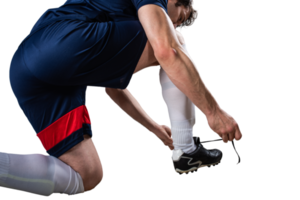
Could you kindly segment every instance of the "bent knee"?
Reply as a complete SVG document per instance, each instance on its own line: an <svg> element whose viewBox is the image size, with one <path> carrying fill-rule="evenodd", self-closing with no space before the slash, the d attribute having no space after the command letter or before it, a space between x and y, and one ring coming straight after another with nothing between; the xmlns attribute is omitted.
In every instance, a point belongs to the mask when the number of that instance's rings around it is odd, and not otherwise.
<svg viewBox="0 0 300 200"><path fill-rule="evenodd" d="M102 169L93 170L87 169L86 171L82 173L81 177L82 177L84 187L84 191L88 191L93 189L102 181L103 177L103 173Z"/></svg>

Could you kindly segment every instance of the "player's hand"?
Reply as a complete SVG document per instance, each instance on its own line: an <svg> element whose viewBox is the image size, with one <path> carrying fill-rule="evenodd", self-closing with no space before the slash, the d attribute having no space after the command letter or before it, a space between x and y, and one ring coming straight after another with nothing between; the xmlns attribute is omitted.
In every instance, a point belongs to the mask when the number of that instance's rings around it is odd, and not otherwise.
<svg viewBox="0 0 300 200"><path fill-rule="evenodd" d="M235 120L229 115L224 111L221 109L217 109L215 112L210 115L206 116L208 121L208 123L211 129L219 135L223 140L226 144L228 141L233 141L234 139L239 140L241 139L242 135L239 129L239 127Z"/></svg>
<svg viewBox="0 0 300 200"><path fill-rule="evenodd" d="M159 125L154 129L153 133L167 146L172 150L174 149L172 137L171 139L171 129L167 126L163 125Z"/></svg>

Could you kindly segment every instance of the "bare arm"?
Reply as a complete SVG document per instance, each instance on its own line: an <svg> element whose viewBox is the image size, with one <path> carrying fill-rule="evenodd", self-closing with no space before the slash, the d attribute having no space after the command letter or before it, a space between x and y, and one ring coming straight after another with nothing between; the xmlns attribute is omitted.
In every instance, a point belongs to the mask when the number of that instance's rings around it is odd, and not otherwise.
<svg viewBox="0 0 300 200"><path fill-rule="evenodd" d="M124 114L130 119L134 122L139 125L149 133L153 130L158 126L159 122L150 115L142 105L141 103L131 91L129 88L123 89L125 90L110 88L105 88L104 91L106 95L115 106Z"/></svg>
<svg viewBox="0 0 300 200"><path fill-rule="evenodd" d="M220 108L216 101L204 84L194 64L180 43L176 35L175 29L173 27L172 22L164 10L158 6L149 4L141 7L138 11L138 17L146 33L148 40L153 48L155 57L176 87L184 93L206 116L211 129L221 136L224 142L231 141L235 138L235 139L239 140L242 136L240 131L238 125L233 118Z"/></svg>
<svg viewBox="0 0 300 200"><path fill-rule="evenodd" d="M184 93L195 105L198 111L205 117L212 115L220 106L219 102L216 99L213 94L206 85L203 79L197 66L193 61L188 53L184 49L181 45L177 45L173 48L170 48L165 55L157 58L157 59L161 66L167 74L170 79L178 89Z"/></svg>
<svg viewBox="0 0 300 200"><path fill-rule="evenodd" d="M161 66L168 75L171 80L205 115L209 115L219 107L216 101L205 86L201 79L199 74L194 64L185 51L177 38L175 30L170 19L163 9L158 6L149 4L142 7L138 10L139 19L154 50L154 54Z"/></svg>
<svg viewBox="0 0 300 200"><path fill-rule="evenodd" d="M178 45L180 44L176 36L176 33L171 20L164 10L160 7L156 5L150 4L142 6L138 11L138 15L139 19L144 29L148 39L154 51L154 53L156 57L160 57L167 54L165 50L170 48L171 46Z"/></svg>
<svg viewBox="0 0 300 200"><path fill-rule="evenodd" d="M181 46L179 46L178 49L174 48L177 52L170 56L168 60L162 60L166 62L159 62L164 69L164 66L172 66L171 69L167 67L169 71L165 73L167 73L171 81L176 85L178 89L185 93L188 98L206 115L210 128L215 132L222 138L224 142L233 141L234 139L239 140L241 139L242 135L236 122L231 116L221 109L212 95L203 83L197 70L187 54Z"/></svg>

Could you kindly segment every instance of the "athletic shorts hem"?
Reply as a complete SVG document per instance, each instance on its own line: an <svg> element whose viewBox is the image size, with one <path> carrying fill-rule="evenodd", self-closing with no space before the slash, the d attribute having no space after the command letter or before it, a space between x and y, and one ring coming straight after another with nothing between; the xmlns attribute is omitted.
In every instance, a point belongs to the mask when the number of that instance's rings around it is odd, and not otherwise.
<svg viewBox="0 0 300 200"><path fill-rule="evenodd" d="M91 126L90 124L83 124L83 127L78 130L74 132L66 138L54 146L54 147L47 151L48 154L57 158L59 157L85 139L84 138L83 136L86 134L92 137L92 133Z"/></svg>

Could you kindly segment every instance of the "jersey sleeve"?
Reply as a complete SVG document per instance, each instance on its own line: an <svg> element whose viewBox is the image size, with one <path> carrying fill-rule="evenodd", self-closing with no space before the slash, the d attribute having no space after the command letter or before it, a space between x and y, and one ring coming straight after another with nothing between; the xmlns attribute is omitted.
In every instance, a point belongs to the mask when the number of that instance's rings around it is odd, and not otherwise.
<svg viewBox="0 0 300 200"><path fill-rule="evenodd" d="M139 8L145 5L150 4L154 4L159 6L163 8L168 15L167 6L167 4L168 0L131 0L135 7L138 12Z"/></svg>

